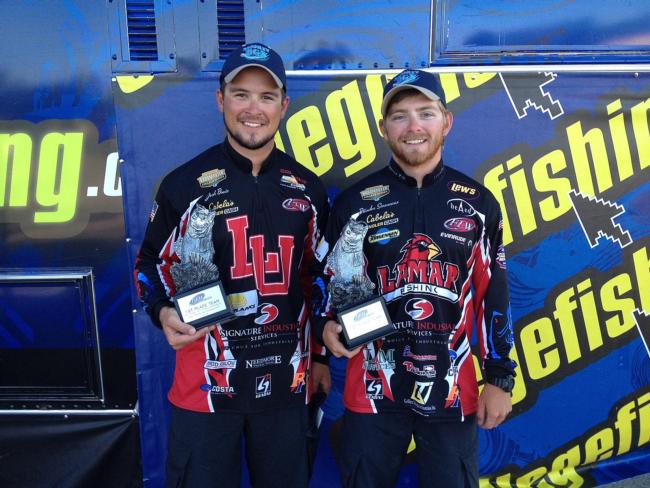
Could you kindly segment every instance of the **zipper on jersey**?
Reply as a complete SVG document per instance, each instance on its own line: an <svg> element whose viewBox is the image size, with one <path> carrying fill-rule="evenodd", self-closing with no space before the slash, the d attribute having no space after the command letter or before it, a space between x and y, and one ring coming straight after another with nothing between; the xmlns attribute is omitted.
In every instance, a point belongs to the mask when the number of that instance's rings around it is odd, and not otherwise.
<svg viewBox="0 0 650 488"><path fill-rule="evenodd" d="M424 225L423 220L424 210L422 207L422 190L420 187L416 187L416 192L415 214L413 224L413 234L420 233L424 231Z"/></svg>

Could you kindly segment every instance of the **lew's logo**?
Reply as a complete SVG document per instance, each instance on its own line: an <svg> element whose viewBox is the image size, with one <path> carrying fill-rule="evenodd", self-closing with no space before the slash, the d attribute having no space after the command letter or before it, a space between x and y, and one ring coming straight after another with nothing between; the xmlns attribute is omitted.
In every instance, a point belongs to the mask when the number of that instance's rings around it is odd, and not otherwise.
<svg viewBox="0 0 650 488"><path fill-rule="evenodd" d="M283 201L282 206L285 210L292 211L306 212L310 207L309 201L302 199L297 199L289 198Z"/></svg>
<svg viewBox="0 0 650 488"><path fill-rule="evenodd" d="M189 305L195 305L200 303L206 300L206 297L204 293L199 293L191 299L189 303L191 304Z"/></svg>
<svg viewBox="0 0 650 488"><path fill-rule="evenodd" d="M364 200L372 200L376 201L389 194L390 190L389 185L379 185L371 187L365 189L360 192L361 198Z"/></svg>
<svg viewBox="0 0 650 488"><path fill-rule="evenodd" d="M203 173L197 179L197 181L202 188L208 188L217 186L220 182L226 179L226 173L225 169L214 169Z"/></svg>
<svg viewBox="0 0 650 488"><path fill-rule="evenodd" d="M476 223L472 219L464 217L460 217L456 218L451 218L444 222L444 226L447 230L459 232L463 233L473 231L476 227Z"/></svg>
<svg viewBox="0 0 650 488"><path fill-rule="evenodd" d="M458 182L449 182L448 187L451 191L455 193L459 193L464 195L471 199L478 197L480 195L479 191L475 188L468 186Z"/></svg>

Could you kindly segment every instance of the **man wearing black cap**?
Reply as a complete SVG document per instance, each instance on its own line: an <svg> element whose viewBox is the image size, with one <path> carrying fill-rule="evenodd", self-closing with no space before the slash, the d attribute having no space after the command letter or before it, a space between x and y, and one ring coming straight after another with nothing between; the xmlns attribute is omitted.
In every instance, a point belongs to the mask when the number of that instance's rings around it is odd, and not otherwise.
<svg viewBox="0 0 650 488"><path fill-rule="evenodd" d="M322 246L332 248L352 216L365 234L363 250L367 264L366 273L386 303L395 332L349 351L341 341L342 326L333 319L337 312L330 292L318 308L322 315L315 319L315 332L334 355L349 357L345 382L341 469L344 487L393 487L413 436L421 487L478 487L476 424L490 430L501 423L510 411L515 363L508 358L513 339L502 236L502 223L499 205L487 189L469 177L443 164L441 155L444 141L454 122L441 97L442 93L434 75L420 70L404 70L385 86L382 107L381 133L393 152L389 165L348 188L334 201ZM480 355L478 360L486 382L480 397L470 346L474 332ZM337 278L329 256L317 284Z"/></svg>
<svg viewBox="0 0 650 488"><path fill-rule="evenodd" d="M168 445L167 486L196 486L239 487L243 436L252 486L307 487L309 474L307 404L312 386L327 390L330 382L327 366L314 361L324 360L324 350L311 342L309 317L312 267L317 244L329 210L325 189L318 178L275 147L274 137L288 106L285 69L278 53L261 44L247 44L231 54L224 64L217 93L218 108L223 114L227 134L225 140L169 173L160 184L135 270L138 293L154 323L161 327L169 344L177 351L174 379L168 398L172 405L172 422ZM170 299L215 279L221 280L236 319L198 329L182 321Z"/></svg>

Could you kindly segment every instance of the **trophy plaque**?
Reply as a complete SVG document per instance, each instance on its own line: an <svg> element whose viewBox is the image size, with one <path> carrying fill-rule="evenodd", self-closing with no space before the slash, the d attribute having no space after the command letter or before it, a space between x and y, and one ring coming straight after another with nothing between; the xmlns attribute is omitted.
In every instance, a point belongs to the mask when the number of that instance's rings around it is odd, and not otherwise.
<svg viewBox="0 0 650 488"><path fill-rule="evenodd" d="M222 283L219 278L219 271L213 261L214 253L214 247L212 239L212 229L216 212L197 203L192 210L185 234L177 239L173 245L174 251L179 260L171 266L170 271L176 287L176 294L172 297L172 301L182 321L193 326L198 329L217 323L223 323L233 320L237 317L233 312Z"/></svg>
<svg viewBox="0 0 650 488"><path fill-rule="evenodd" d="M347 349L352 349L358 346L389 334L395 331L383 298L373 293L375 286L367 276L366 267L366 261L363 251L363 244L368 228L368 224L356 220L356 215L353 215L343 229L341 234L327 260L326 267L332 277L328 285L332 305L337 314L337 319L342 327L341 339Z"/></svg>

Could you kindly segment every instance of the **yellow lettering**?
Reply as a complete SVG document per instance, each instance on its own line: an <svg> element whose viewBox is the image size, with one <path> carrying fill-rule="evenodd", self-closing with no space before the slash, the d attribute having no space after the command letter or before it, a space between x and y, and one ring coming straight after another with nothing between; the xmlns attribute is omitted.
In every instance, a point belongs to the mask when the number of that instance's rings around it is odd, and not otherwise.
<svg viewBox="0 0 650 488"><path fill-rule="evenodd" d="M636 403L632 401L621 407L617 412L617 419L614 425L618 433L618 448L617 455L625 454L631 450L631 446L633 434L632 423L636 418Z"/></svg>
<svg viewBox="0 0 650 488"><path fill-rule="evenodd" d="M333 155L329 143L326 142L314 149L313 154L311 148L321 142L326 141L327 136L321 115L316 106L308 106L294 114L287 120L286 127L287 132L295 158L299 162L304 166L312 170L316 175L321 176L333 167Z"/></svg>
<svg viewBox="0 0 650 488"><path fill-rule="evenodd" d="M633 175L634 171L632 166L632 162L628 139L625 127L624 117L622 113L610 118L609 124L617 165L619 180L623 181ZM621 99L617 99L606 106L607 114L611 116L614 113L622 109Z"/></svg>
<svg viewBox="0 0 650 488"><path fill-rule="evenodd" d="M539 158L532 166L532 174L535 187L539 192L552 192L556 196L549 196L543 199L539 203L539 207L542 218L548 222L553 221L571 210L572 206L568 194L572 187L569 178L553 178L552 176L563 170L567 167L566 159L562 150L557 149Z"/></svg>
<svg viewBox="0 0 650 488"><path fill-rule="evenodd" d="M560 364L560 357L556 346L557 342L553 329L552 323L550 319L543 317L525 326L521 331L520 342L530 378L536 380L543 378L551 374L559 368Z"/></svg>
<svg viewBox="0 0 650 488"><path fill-rule="evenodd" d="M7 185L10 180L8 206L16 207L27 206L32 148L32 141L29 135L24 133L17 133L15 134L0 134L0 207L5 206Z"/></svg>
<svg viewBox="0 0 650 488"><path fill-rule="evenodd" d="M522 488L528 488L534 486L537 488L551 488L551 486L543 480L544 476L546 475L547 471L545 467L540 467L529 472L524 475L517 478L516 482L516 486Z"/></svg>
<svg viewBox="0 0 650 488"><path fill-rule="evenodd" d="M579 296L580 308L587 337L590 351L592 351L603 345L603 341L598 313L596 307L594 295L592 291L582 294L582 292L591 289L591 279L586 279L576 286Z"/></svg>
<svg viewBox="0 0 650 488"><path fill-rule="evenodd" d="M643 169L650 165L650 132L648 122L648 111L650 108L650 97L644 101L632 107L631 112L633 129L639 158L640 168Z"/></svg>
<svg viewBox="0 0 650 488"><path fill-rule="evenodd" d="M525 235L535 230L537 226L528 185L525 173L523 169L513 172L510 176L511 185L518 213L519 220L523 235ZM522 160L519 154L506 162L507 169L511 170L522 165Z"/></svg>
<svg viewBox="0 0 650 488"><path fill-rule="evenodd" d="M375 127L377 134L380 134L379 127L379 121L382 117L381 112L381 107L383 92L383 84L381 75L367 75L365 79L366 90L368 95L373 116L375 123Z"/></svg>
<svg viewBox="0 0 650 488"><path fill-rule="evenodd" d="M638 448L650 442L650 393L647 393L638 399L639 425L639 435Z"/></svg>
<svg viewBox="0 0 650 488"><path fill-rule="evenodd" d="M607 335L612 339L617 337L635 327L635 322L632 314L637 305L632 298L619 298L632 290L631 279L627 273L623 273L614 277L603 284L600 290L600 296L603 312L616 312L615 315L605 320Z"/></svg>
<svg viewBox="0 0 650 488"><path fill-rule="evenodd" d="M583 464L587 465L613 456L614 438L612 428L606 428L591 436L585 443L585 457Z"/></svg>
<svg viewBox="0 0 650 488"><path fill-rule="evenodd" d="M75 215L83 145L83 133L55 133L46 134L41 143L39 161L38 178L36 188L36 201L44 207L56 207L54 211L35 211L34 218L34 223L62 223L71 220Z"/></svg>
<svg viewBox="0 0 650 488"><path fill-rule="evenodd" d="M342 158L348 161L357 159L343 169L347 177L348 177L368 166L374 161L376 153L357 80L347 84L340 89L333 92L328 96L325 102L326 109L332 129L337 149ZM345 105L351 126L347 125Z"/></svg>
<svg viewBox="0 0 650 488"><path fill-rule="evenodd" d="M573 315L573 311L577 309L577 305L574 299L574 290L571 288L564 291L557 296L555 302L555 306L554 317L559 323L563 341L565 348L567 361L570 363L573 362L581 357L581 353L577 335L576 327Z"/></svg>
<svg viewBox="0 0 650 488"><path fill-rule="evenodd" d="M647 313L650 313L650 261L645 246L633 254L633 259L637 284L637 289L640 299L640 308Z"/></svg>
<svg viewBox="0 0 650 488"><path fill-rule="evenodd" d="M496 199L501 207L503 223L503 228L502 237L504 245L508 245L513 241L513 237L509 218L503 195L503 192L508 186L505 178L502 178L504 171L503 165L501 164L492 168L486 173L483 179L483 184L489 189Z"/></svg>
<svg viewBox="0 0 650 488"><path fill-rule="evenodd" d="M494 73L464 73L464 81L467 87L471 89L475 88L484 84L496 76L498 74L493 72Z"/></svg>
<svg viewBox="0 0 650 488"><path fill-rule="evenodd" d="M589 147L594 168L599 192L603 192L613 186L608 157L603 135L601 130L597 128L593 128L585 134L582 130L582 123L579 121L571 125L566 130L571 154L574 164L579 189L581 193L591 196L596 196L593 184L589 158L587 151L587 146Z"/></svg>
<svg viewBox="0 0 650 488"><path fill-rule="evenodd" d="M456 99L460 97L460 91L456 73L440 73L439 77L441 85L445 95L445 100L447 104Z"/></svg>
<svg viewBox="0 0 650 488"><path fill-rule="evenodd" d="M569 485L573 488L577 488L583 485L584 481L582 477L577 473L575 469L580 463L580 450L579 446L574 446L565 453L559 456L553 461L551 470L548 474L548 477L551 483L561 486L565 486Z"/></svg>

